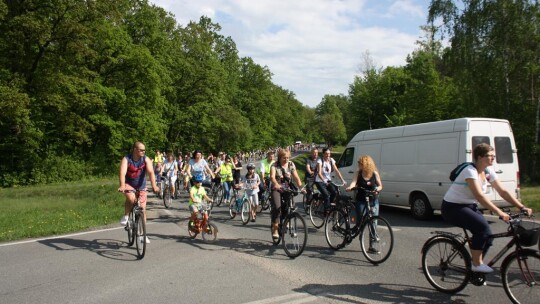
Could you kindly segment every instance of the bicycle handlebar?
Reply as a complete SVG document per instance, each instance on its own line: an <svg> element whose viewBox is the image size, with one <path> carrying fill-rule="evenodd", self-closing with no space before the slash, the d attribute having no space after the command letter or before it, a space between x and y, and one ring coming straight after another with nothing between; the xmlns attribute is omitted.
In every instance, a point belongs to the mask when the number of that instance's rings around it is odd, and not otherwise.
<svg viewBox="0 0 540 304"><path fill-rule="evenodd" d="M337 184L333 181L330 181L329 183L337 187L341 187L345 185L347 183L343 182L341 184Z"/></svg>
<svg viewBox="0 0 540 304"><path fill-rule="evenodd" d="M360 186L356 186L350 189L353 190L362 190L368 194L377 194L378 192L375 187L375 189L368 189Z"/></svg>

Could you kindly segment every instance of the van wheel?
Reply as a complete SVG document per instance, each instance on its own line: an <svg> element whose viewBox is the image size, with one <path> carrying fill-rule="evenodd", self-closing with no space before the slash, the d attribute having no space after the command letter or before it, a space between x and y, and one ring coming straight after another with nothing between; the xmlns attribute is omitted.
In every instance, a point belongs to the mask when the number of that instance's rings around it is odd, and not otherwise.
<svg viewBox="0 0 540 304"><path fill-rule="evenodd" d="M433 215L433 210L427 198L422 194L416 194L412 196L411 201L411 212L413 217L418 220L426 220L430 219Z"/></svg>

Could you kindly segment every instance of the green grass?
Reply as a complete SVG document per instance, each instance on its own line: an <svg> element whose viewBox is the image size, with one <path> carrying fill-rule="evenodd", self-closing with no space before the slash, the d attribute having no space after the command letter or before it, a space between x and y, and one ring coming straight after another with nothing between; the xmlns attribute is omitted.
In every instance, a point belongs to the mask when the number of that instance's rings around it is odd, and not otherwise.
<svg viewBox="0 0 540 304"><path fill-rule="evenodd" d="M82 182L0 189L0 241L6 241L52 235L84 230L93 227L110 224L117 221L123 212L123 196L116 192L117 182L112 179L107 180L89 181Z"/></svg>
<svg viewBox="0 0 540 304"><path fill-rule="evenodd" d="M534 186L522 185L521 191L521 195L522 201L526 206L532 208L535 213L535 214L539 214L540 210L540 186Z"/></svg>

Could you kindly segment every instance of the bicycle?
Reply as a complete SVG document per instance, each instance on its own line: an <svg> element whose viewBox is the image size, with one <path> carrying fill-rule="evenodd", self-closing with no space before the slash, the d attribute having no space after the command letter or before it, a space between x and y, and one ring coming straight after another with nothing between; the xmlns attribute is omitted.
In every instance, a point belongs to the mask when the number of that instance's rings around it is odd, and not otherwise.
<svg viewBox="0 0 540 304"><path fill-rule="evenodd" d="M314 195L317 196L319 195L319 192L317 188L314 183L315 182L310 182L306 181L306 192L303 196L303 200L302 201L304 209L306 215L309 215L309 209L311 205Z"/></svg>
<svg viewBox="0 0 540 304"><path fill-rule="evenodd" d="M273 244L277 246L281 242L282 242L284 250L287 256L291 258L295 258L302 254L305 248L306 242L307 244L308 230L305 221L301 215L296 210L296 206L294 202L294 196L298 195L303 190L283 189L282 187L281 202L282 210L278 227L279 239L273 239L272 237Z"/></svg>
<svg viewBox="0 0 540 304"><path fill-rule="evenodd" d="M491 267L500 259L506 255L501 265L502 284L507 295L513 303L538 303L540 295L540 253L536 250L524 248L537 245L540 232L536 221L523 222L522 218L526 215L524 212L516 213L507 212L510 216L509 226L506 232L489 235L493 238L511 237L510 241L499 251L487 265ZM464 289L469 282L477 286L485 285L485 273L473 272L471 258L466 246L472 242L466 229L463 229L464 235L441 231L434 231L435 236L428 239L422 247L422 269L427 280L438 291L451 294L456 293ZM515 249L507 254L511 248Z"/></svg>
<svg viewBox="0 0 540 304"><path fill-rule="evenodd" d="M194 239L200 232L204 241L211 242L216 241L218 233L218 229L216 225L211 222L209 213L211 209L211 205L207 203L200 203L198 206L198 210L197 217L194 222L191 218L188 222L188 233L191 239Z"/></svg>
<svg viewBox="0 0 540 304"><path fill-rule="evenodd" d="M159 188L158 198L163 199L164 195L164 189L166 185L165 178L165 176L161 176L160 181L158 182Z"/></svg>
<svg viewBox="0 0 540 304"><path fill-rule="evenodd" d="M129 213L127 223L124 229L127 231L128 237L128 246L132 246L134 243L136 244L137 258L141 259L145 256L146 248L146 225L144 219L144 209L140 205L140 191L147 191L145 190L125 190L124 193L135 193L136 199L136 203L132 207Z"/></svg>
<svg viewBox="0 0 540 304"><path fill-rule="evenodd" d="M185 187L184 182L186 173L181 171L182 170L178 170L177 174L177 178L175 182L175 189L176 187L175 195L174 199L179 199L180 197L180 193L181 189L184 189L181 187Z"/></svg>
<svg viewBox="0 0 540 304"><path fill-rule="evenodd" d="M317 192L318 193L313 193L312 199L311 199L309 211L309 215L311 222L315 228L319 229L324 225L326 216L329 213L326 209L323 197L321 193ZM332 181L329 183L336 187L337 193L333 203L334 205L338 201L341 195L340 187L344 186L344 183L340 184L336 184Z"/></svg>
<svg viewBox="0 0 540 304"><path fill-rule="evenodd" d="M166 175L161 177L163 182L164 180L164 188L162 191L162 198L165 208L169 209L172 205L172 198L173 200L172 193L172 188L171 177Z"/></svg>
<svg viewBox="0 0 540 304"><path fill-rule="evenodd" d="M356 212L353 202L353 198L349 197L342 197L337 202L336 206L331 208L325 220L325 237L328 244L333 250L338 250L349 244L358 236L359 236L362 253L369 262L375 265L382 263L388 259L392 252L394 241L392 227L386 219L380 216L375 215L374 209L369 200L378 192L360 187L356 187L352 189L360 189L365 192L365 207L360 219L354 219Z"/></svg>
<svg viewBox="0 0 540 304"><path fill-rule="evenodd" d="M266 186L264 190L261 194L259 204L257 207L256 212L260 213L264 210L269 210L267 209L271 208L270 199L271 190L270 179L268 178L266 179L265 180L265 184Z"/></svg>
<svg viewBox="0 0 540 304"><path fill-rule="evenodd" d="M221 176L218 173L212 181L212 185L210 191L213 203L212 205L214 204L218 206L222 204L224 193L224 188L222 183L221 182Z"/></svg>
<svg viewBox="0 0 540 304"><path fill-rule="evenodd" d="M246 225L251 219L251 208L252 203L246 191L248 188L244 186L239 187L235 187L234 190L235 195L232 197L236 199L231 199L229 206L229 210L230 218L233 219L235 218L237 213L241 213L241 220L243 225ZM245 190L242 197L238 198L236 193L241 189Z"/></svg>

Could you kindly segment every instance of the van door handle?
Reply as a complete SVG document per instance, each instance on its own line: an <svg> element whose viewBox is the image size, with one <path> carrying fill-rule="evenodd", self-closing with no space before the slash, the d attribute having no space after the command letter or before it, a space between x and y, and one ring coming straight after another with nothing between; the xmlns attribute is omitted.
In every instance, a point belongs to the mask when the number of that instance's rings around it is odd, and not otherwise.
<svg viewBox="0 0 540 304"><path fill-rule="evenodd" d="M348 173L352 173L351 174L355 172L353 171L348 171Z"/></svg>
<svg viewBox="0 0 540 304"><path fill-rule="evenodd" d="M494 173L501 174L504 172L502 170L498 170Z"/></svg>

